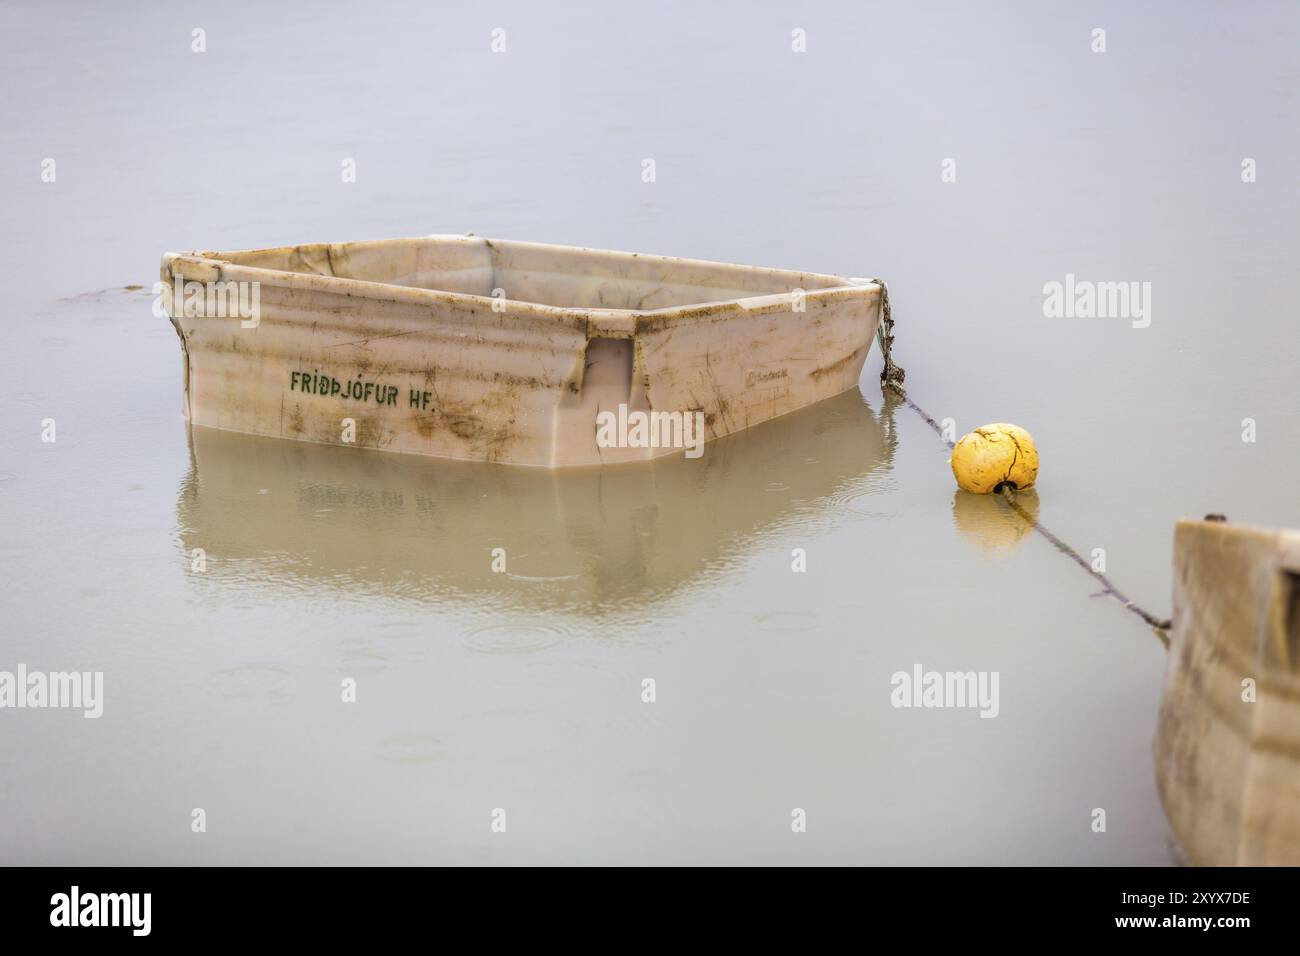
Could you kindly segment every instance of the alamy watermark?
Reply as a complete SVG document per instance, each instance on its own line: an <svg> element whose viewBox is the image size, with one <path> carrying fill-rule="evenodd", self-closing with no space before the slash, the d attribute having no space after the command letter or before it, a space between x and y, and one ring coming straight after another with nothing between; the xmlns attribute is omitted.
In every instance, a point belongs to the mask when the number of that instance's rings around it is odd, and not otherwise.
<svg viewBox="0 0 1300 956"><path fill-rule="evenodd" d="M699 458L703 454L705 419L703 411L676 412L629 410L627 404L619 404L617 412L609 410L599 412L596 417L596 442L599 448L685 448L685 458Z"/></svg>
<svg viewBox="0 0 1300 956"><path fill-rule="evenodd" d="M73 885L68 893L56 893L51 898L50 925L54 927L130 927L134 936L148 936L151 931L151 893L96 893L82 892L79 886Z"/></svg>
<svg viewBox="0 0 1300 956"><path fill-rule="evenodd" d="M103 672L54 672L28 671L25 664L18 664L16 671L0 670L0 708L55 708L82 709L84 719L98 719L103 713Z"/></svg>
<svg viewBox="0 0 1300 956"><path fill-rule="evenodd" d="M999 672L978 671L954 672L924 671L921 663L915 663L911 672L897 671L891 677L891 705L896 708L929 708L978 709L981 718L995 718L999 712Z"/></svg>
<svg viewBox="0 0 1300 956"><path fill-rule="evenodd" d="M1048 318L1120 318L1131 319L1133 328L1148 328L1151 323L1151 283L1134 281L1108 282L1095 282L1087 280L1076 280L1074 273L1067 273L1064 282L1050 281L1043 285L1043 315Z"/></svg>
<svg viewBox="0 0 1300 956"><path fill-rule="evenodd" d="M230 281L202 282L186 279L177 273L171 286L161 280L155 283L152 290L154 296L153 313L156 318L165 318L170 314L173 318L186 317L241 318L241 327L249 329L256 328L260 323L260 282Z"/></svg>

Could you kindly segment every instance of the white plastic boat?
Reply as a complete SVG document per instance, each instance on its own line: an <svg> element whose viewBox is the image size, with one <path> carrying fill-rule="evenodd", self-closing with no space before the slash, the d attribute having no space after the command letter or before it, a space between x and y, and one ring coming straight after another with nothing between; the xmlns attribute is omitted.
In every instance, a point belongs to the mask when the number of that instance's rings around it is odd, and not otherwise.
<svg viewBox="0 0 1300 956"><path fill-rule="evenodd" d="M163 301L185 349L185 410L192 424L267 436L425 455L551 467L607 464L674 454L855 388L880 318L881 285L829 275L465 236L295 246L236 252L168 253L162 260Z"/></svg>

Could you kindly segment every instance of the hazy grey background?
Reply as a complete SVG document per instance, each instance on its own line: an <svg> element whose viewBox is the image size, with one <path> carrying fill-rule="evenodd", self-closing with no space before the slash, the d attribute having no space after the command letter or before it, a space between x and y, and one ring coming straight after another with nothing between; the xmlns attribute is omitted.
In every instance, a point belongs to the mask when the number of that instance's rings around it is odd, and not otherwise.
<svg viewBox="0 0 1300 956"><path fill-rule="evenodd" d="M872 353L863 396L711 448L696 479L667 464L635 475L539 475L195 434L181 420L181 350L145 293L93 292L155 282L161 252L462 232L888 278L896 302L899 353L914 398L962 431L999 419L1030 428L1041 449L1040 517L1084 552L1104 546L1115 581L1156 612L1168 611L1173 521L1218 510L1244 522L1300 525L1297 303L1300 17L1295 4L635 4L172 4L0 5L0 234L5 292L0 360L0 668L104 670L106 711L97 722L63 711L0 712L0 863L519 862L1165 863L1176 859L1151 776L1150 743L1166 655L1158 640L1038 537L1021 538L1000 512L958 501L939 440L907 409L883 409ZM891 709L889 675L912 666L1001 671L1001 715ZM1042 285L1065 277L1153 283L1153 323L1042 317ZM489 546L510 550L511 575L488 574ZM358 703L339 703L339 681L358 678ZM189 573L192 547L208 549L208 572ZM808 574L790 573L791 548L807 549ZM1091 808L1107 809L1108 833L1090 833ZM658 703L640 703L641 678L658 681ZM1242 157L1258 160L1258 183L1240 182ZM191 808L207 810L208 833L190 833ZM489 832L494 807L508 810L508 833ZM790 833L793 807L808 811L808 833ZM57 419L58 444L39 441L44 417ZM489 52L494 27L507 30L507 54ZM1090 52L1092 28L1107 29L1107 53ZM1258 443L1241 442L1242 418L1257 419ZM939 181L944 158L957 159L958 182ZM358 182L339 181L343 158L356 159ZM40 182L43 158L57 160L57 183ZM658 182L641 182L642 158L656 159ZM207 53L191 53L193 28L207 30ZM807 53L791 53L793 28L807 30Z"/></svg>

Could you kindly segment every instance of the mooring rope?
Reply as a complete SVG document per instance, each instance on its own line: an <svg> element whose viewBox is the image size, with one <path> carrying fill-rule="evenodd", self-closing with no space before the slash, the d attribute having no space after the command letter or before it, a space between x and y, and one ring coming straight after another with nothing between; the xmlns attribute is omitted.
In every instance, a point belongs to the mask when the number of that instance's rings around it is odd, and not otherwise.
<svg viewBox="0 0 1300 956"><path fill-rule="evenodd" d="M1112 597L1159 633L1170 630L1172 620L1158 618L1131 600L1113 584L1105 574L1096 570L1080 553L1043 525L1016 501L1014 486L1005 483L997 491L1013 512L1102 585L1101 595ZM882 387L895 393L931 427L950 450L956 445L946 437L939 423L908 396L903 386L906 371L893 360L894 323L887 285L880 277L869 281L881 286L881 319L877 332L884 362L880 378Z"/></svg>
<svg viewBox="0 0 1300 956"><path fill-rule="evenodd" d="M881 376L882 387L891 387L906 399L902 386L905 379L905 370L893 361L892 349L894 340L893 330L894 324L887 283L878 276L869 280L881 286L881 320L878 326L877 335L884 361Z"/></svg>
<svg viewBox="0 0 1300 956"><path fill-rule="evenodd" d="M1096 571L1080 554L1034 518L1016 501L1014 488L1009 485L1003 485L1000 489L1001 496L1018 516L1030 524L1059 550L1068 556L1103 585L1103 594L1113 597L1152 627L1161 630L1168 630L1171 625L1170 619L1159 619L1128 598L1116 588L1104 573Z"/></svg>

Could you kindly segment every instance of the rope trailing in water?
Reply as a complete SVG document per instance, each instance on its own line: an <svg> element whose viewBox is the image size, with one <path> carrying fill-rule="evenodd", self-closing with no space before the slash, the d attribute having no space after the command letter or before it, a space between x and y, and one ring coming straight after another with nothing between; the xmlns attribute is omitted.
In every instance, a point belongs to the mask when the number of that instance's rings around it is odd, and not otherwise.
<svg viewBox="0 0 1300 956"><path fill-rule="evenodd" d="M1113 584L1105 574L1097 571L1080 553L1043 525L1015 500L1015 488L1007 483L999 488L1000 496L1016 515L1049 541L1057 550L1065 554L1103 586L1099 595L1112 597L1159 633L1171 629L1171 619L1158 618L1131 600ZM939 423L908 396L903 386L906 371L893 360L894 323L887 285L880 277L870 280L881 285L881 319L877 334L884 362L880 378L883 390L893 391L933 429L950 450L954 447L954 442L946 438Z"/></svg>
<svg viewBox="0 0 1300 956"><path fill-rule="evenodd" d="M1016 501L1014 488L1005 484L1000 490L1001 496L1014 512L1050 541L1058 550L1065 554L1102 584L1103 588L1102 594L1112 597L1122 603L1124 607L1141 617L1148 625L1158 630L1168 630L1171 626L1170 619L1159 619L1128 598L1112 584L1106 575L1095 570L1080 554L1034 518Z"/></svg>

